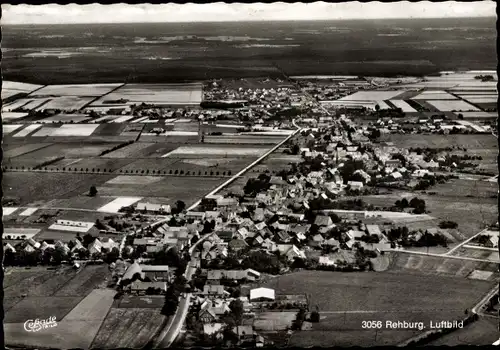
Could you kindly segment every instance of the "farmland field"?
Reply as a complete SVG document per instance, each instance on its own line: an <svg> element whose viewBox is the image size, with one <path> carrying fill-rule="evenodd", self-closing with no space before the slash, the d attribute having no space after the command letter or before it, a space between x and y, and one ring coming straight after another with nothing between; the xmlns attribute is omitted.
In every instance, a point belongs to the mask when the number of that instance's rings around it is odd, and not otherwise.
<svg viewBox="0 0 500 350"><path fill-rule="evenodd" d="M395 147L404 148L419 147L423 148L427 147L432 148L440 148L457 146L464 147L469 151L476 149L481 149L492 150L491 152L496 154L498 149L498 143L496 138L491 135L462 135L458 134L454 135L433 135L423 134L419 135L407 134L390 134L381 138L381 140L393 142Z"/></svg>
<svg viewBox="0 0 500 350"><path fill-rule="evenodd" d="M15 198L19 201L19 205L26 205L33 202L40 201L47 201L47 199L68 198L88 192L91 185L98 186L113 177L112 175L71 174L59 173L37 173L19 172L10 173L8 172L3 174L4 194L4 198Z"/></svg>
<svg viewBox="0 0 500 350"><path fill-rule="evenodd" d="M75 110L83 108L87 104L93 100L93 97L68 96L61 96L63 97L52 98L46 103L36 108L36 110L54 109L67 110Z"/></svg>
<svg viewBox="0 0 500 350"><path fill-rule="evenodd" d="M371 101L388 100L393 99L402 94L406 91L402 90L400 91L360 91L345 97L338 100L341 101Z"/></svg>
<svg viewBox="0 0 500 350"><path fill-rule="evenodd" d="M35 137L45 137L49 136L57 130L59 128L56 126L44 126L33 134L30 136Z"/></svg>
<svg viewBox="0 0 500 350"><path fill-rule="evenodd" d="M106 172L115 171L121 168L134 161L133 159L121 158L123 159L109 158L86 158L79 161L68 166L67 168L80 170L87 171L87 168L90 172L92 169ZM54 167L62 167L57 164L51 166Z"/></svg>
<svg viewBox="0 0 500 350"><path fill-rule="evenodd" d="M153 184L145 185L111 185L107 184L98 186L99 194L105 196L129 196L152 197L162 197L169 198L167 204L173 205L178 200L182 200L188 205L210 192L210 190L224 182L224 179L205 177L185 177L167 176L162 180Z"/></svg>
<svg viewBox="0 0 500 350"><path fill-rule="evenodd" d="M67 124L63 125L54 131L50 136L89 136L97 129L98 125L94 124Z"/></svg>
<svg viewBox="0 0 500 350"><path fill-rule="evenodd" d="M444 91L425 91L420 94L416 96L412 97L412 99L417 100L458 100L456 99L458 98L451 94Z"/></svg>
<svg viewBox="0 0 500 350"><path fill-rule="evenodd" d="M43 87L43 85L32 84L20 82L10 81L5 80L3 81L2 82L2 89L15 90L22 92L30 92Z"/></svg>
<svg viewBox="0 0 500 350"><path fill-rule="evenodd" d="M107 103L107 101L114 101L124 99L131 103L145 103L165 105L171 104L174 105L196 105L200 103L202 99L202 88L201 84L127 84L98 100L93 103L95 105L102 105Z"/></svg>
<svg viewBox="0 0 500 350"><path fill-rule="evenodd" d="M406 102L402 100L390 100L389 102L393 104L396 108L401 108L403 112L407 113L416 112L418 112Z"/></svg>
<svg viewBox="0 0 500 350"><path fill-rule="evenodd" d="M141 158L145 154L144 150L156 145L153 143L134 142L136 143L131 144L109 153L106 154L102 157L109 158Z"/></svg>
<svg viewBox="0 0 500 350"><path fill-rule="evenodd" d="M43 126L40 124L32 124L25 127L25 128L19 131L12 136L14 137L25 137L30 134L34 132Z"/></svg>
<svg viewBox="0 0 500 350"><path fill-rule="evenodd" d="M431 342L427 345L434 346L452 346L469 345L476 346L480 345L489 346L497 340L498 340L498 320L495 318L484 317L473 323L463 328L442 336L438 339Z"/></svg>
<svg viewBox="0 0 500 350"><path fill-rule="evenodd" d="M23 328L23 323L11 323L5 325L6 343L15 345L38 346L68 348L89 348L93 339L97 333L113 301L113 297L116 292L112 290L95 289L86 297L72 310L62 319L57 318L57 327L52 328L26 336L26 332Z"/></svg>
<svg viewBox="0 0 500 350"><path fill-rule="evenodd" d="M69 85L49 85L42 88L31 94L30 96L91 96L95 97L103 95L118 87L123 84L118 83L116 84L91 84Z"/></svg>
<svg viewBox="0 0 500 350"><path fill-rule="evenodd" d="M430 320L436 320L436 310L439 310L439 319L457 319L463 317L463 310L474 305L492 288L493 284L489 282L431 274L394 272L390 271L373 273L353 273L305 271L278 277L265 284L266 287L274 288L278 294L308 294L312 309L317 305L323 318L319 323L313 325L313 329L295 333L292 337L290 345L303 346L315 345L322 346L352 346L373 345L375 336L374 330L362 330L361 321L370 319L381 320L393 320L422 321L427 327ZM409 331L383 329L377 338L380 343L394 345L412 336L415 332ZM342 311L370 311L370 313L342 313Z"/></svg>
<svg viewBox="0 0 500 350"><path fill-rule="evenodd" d="M159 309L143 308L112 308L106 317L102 325L92 343L92 348L143 348L147 344L160 328L167 317L160 314ZM129 331L133 328L133 332Z"/></svg>
<svg viewBox="0 0 500 350"><path fill-rule="evenodd" d="M130 308L135 309L154 308L161 309L164 304L164 296L138 296L128 295L124 294L119 300L115 300L113 307L118 308Z"/></svg>
<svg viewBox="0 0 500 350"><path fill-rule="evenodd" d="M24 112L2 112L2 119L5 123L6 122L13 120L17 120L25 117L29 115L28 114Z"/></svg>
<svg viewBox="0 0 500 350"><path fill-rule="evenodd" d="M54 144L48 144L48 147L43 148L37 151L30 153L29 156L34 157L60 156L64 156L68 158L84 158L97 156L103 151L111 148L119 144L117 143L88 143L84 144L70 143L58 143Z"/></svg>
<svg viewBox="0 0 500 350"><path fill-rule="evenodd" d="M464 101L460 100L433 100L429 101L425 101L429 104L430 104L440 111L478 111L480 110L472 105L471 105Z"/></svg>
<svg viewBox="0 0 500 350"><path fill-rule="evenodd" d="M76 123L80 123L87 120L91 119L90 117L85 114L58 114L51 117L48 117L41 120L38 122L43 123L63 122L70 123L68 122Z"/></svg>
<svg viewBox="0 0 500 350"><path fill-rule="evenodd" d="M22 124L6 124L8 125L3 125L3 134L5 135L11 133L15 131L23 126Z"/></svg>
<svg viewBox="0 0 500 350"><path fill-rule="evenodd" d="M4 149L4 157L7 158L13 158L24 154L31 153L35 153L36 150L39 150L52 145L51 143L30 143L32 144L27 144L19 145L14 148L7 150Z"/></svg>

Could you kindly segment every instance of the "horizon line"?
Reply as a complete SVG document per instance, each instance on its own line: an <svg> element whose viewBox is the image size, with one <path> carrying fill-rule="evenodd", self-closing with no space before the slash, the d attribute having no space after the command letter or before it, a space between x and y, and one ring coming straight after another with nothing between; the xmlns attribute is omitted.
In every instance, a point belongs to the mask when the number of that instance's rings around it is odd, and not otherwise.
<svg viewBox="0 0 500 350"><path fill-rule="evenodd" d="M466 16L448 17L395 17L389 18L385 17L375 18L340 18L308 19L268 19L250 20L252 19L244 20L225 20L217 21L209 20L205 21L201 20L193 21L167 21L163 22L159 21L143 22L145 21L107 22L84 22L62 23L51 22L43 23L2 23L0 18L0 26L15 26L38 25L68 25L91 24L98 24L102 25L113 24L160 24L201 23L242 23L271 22L309 22L332 21L367 21L390 20L422 20L443 19L447 20L460 19L478 19L495 18L498 16L492 15L487 16L480 16L470 17Z"/></svg>

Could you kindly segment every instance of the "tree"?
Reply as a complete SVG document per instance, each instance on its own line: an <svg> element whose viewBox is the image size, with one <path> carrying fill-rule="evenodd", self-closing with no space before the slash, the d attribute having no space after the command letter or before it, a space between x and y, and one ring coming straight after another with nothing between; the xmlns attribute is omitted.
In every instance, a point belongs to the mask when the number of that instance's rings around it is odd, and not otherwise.
<svg viewBox="0 0 500 350"><path fill-rule="evenodd" d="M93 197L97 195L98 192L95 186L96 185L92 185L90 188L89 192L89 196Z"/></svg>
<svg viewBox="0 0 500 350"><path fill-rule="evenodd" d="M184 211L185 207L186 209L186 205L183 201L179 200L175 202L175 204L177 211L177 212L181 213L180 212Z"/></svg>
<svg viewBox="0 0 500 350"><path fill-rule="evenodd" d="M119 250L117 247L113 247L111 251L107 253L105 258L105 262L109 264L116 262L119 257Z"/></svg>
<svg viewBox="0 0 500 350"><path fill-rule="evenodd" d="M375 110L378 112L380 109L380 107L377 103L375 106Z"/></svg>
<svg viewBox="0 0 500 350"><path fill-rule="evenodd" d="M243 303L240 299L236 299L232 301L231 302L229 306L229 307L231 311L230 314L233 318L235 321L236 325L241 325L241 323L243 318L244 310Z"/></svg>
<svg viewBox="0 0 500 350"><path fill-rule="evenodd" d="M319 309L317 308L311 313L310 320L311 322L316 323L320 322L320 318Z"/></svg>
<svg viewBox="0 0 500 350"><path fill-rule="evenodd" d="M301 309L297 312L296 317L292 324L292 330L300 330L306 318L306 312L304 308L299 308Z"/></svg>
<svg viewBox="0 0 500 350"><path fill-rule="evenodd" d="M90 234L88 233L83 236L82 246L87 247L96 239Z"/></svg>
<svg viewBox="0 0 500 350"><path fill-rule="evenodd" d="M294 144L291 149L292 154L294 155L298 155L300 151L300 148L298 144Z"/></svg>

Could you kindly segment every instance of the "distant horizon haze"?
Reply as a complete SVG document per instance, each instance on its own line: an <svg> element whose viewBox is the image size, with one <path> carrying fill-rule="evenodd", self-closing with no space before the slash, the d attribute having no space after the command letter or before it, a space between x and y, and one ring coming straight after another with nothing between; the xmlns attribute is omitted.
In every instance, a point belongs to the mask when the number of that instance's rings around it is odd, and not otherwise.
<svg viewBox="0 0 500 350"><path fill-rule="evenodd" d="M371 2L367 3L354 2L334 3L317 2L311 3L261 3L247 4L235 3L229 4L218 2L207 4L140 4L136 5L124 4L103 5L99 4L79 5L75 4L65 5L52 4L36 5L18 4L20 5L2 4L2 17L0 23L4 25L61 24L81 24L176 23L210 22L215 23L227 22L308 21L322 21L405 19L468 18L495 17L496 1L459 2L451 1L436 3L426 1L416 2L401 1L390 3Z"/></svg>

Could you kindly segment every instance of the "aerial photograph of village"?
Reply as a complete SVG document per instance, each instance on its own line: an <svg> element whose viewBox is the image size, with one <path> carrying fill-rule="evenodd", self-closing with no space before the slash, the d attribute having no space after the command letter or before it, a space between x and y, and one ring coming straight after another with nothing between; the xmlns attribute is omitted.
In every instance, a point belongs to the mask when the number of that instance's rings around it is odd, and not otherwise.
<svg viewBox="0 0 500 350"><path fill-rule="evenodd" d="M499 345L499 252L496 12L495 1L384 3L379 2L231 4L2 5L2 214L4 342L7 349L155 349L171 347L331 347Z"/></svg>

